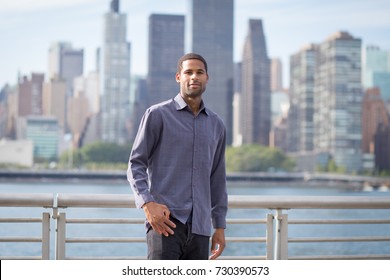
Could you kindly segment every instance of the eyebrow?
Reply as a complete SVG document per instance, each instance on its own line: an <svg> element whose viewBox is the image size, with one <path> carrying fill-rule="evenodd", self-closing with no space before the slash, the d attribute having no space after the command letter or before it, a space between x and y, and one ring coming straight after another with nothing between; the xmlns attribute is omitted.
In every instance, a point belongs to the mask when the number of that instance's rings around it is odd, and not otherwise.
<svg viewBox="0 0 390 280"><path fill-rule="evenodd" d="M189 69L183 69L183 72L193 71L197 72L202 71L200 72L205 72L207 71L203 68L195 69L187 68Z"/></svg>

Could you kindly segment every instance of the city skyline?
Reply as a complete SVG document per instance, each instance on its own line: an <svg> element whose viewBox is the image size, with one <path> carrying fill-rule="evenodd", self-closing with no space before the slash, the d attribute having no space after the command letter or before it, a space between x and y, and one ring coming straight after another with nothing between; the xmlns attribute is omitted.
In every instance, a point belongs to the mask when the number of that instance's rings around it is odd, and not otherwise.
<svg viewBox="0 0 390 280"><path fill-rule="evenodd" d="M330 1L313 3L307 0L294 1L280 0L274 1L240 0L235 2L234 25L234 62L241 61L243 46L249 19L262 19L270 58L275 57L281 58L283 65L284 87L288 87L289 57L306 44L322 42L330 35L340 30L347 31L356 37L362 39L363 46L376 45L385 50L390 50L390 20L388 16L390 9L390 2L382 0L366 1ZM32 2L22 0L15 2L0 3L0 35L2 39L2 46L0 54L0 88L6 83L15 85L18 73L29 76L32 72L47 73L47 59L49 47L53 42L60 41L70 42L75 48L84 49L85 59L84 75L95 69L96 49L102 45L103 37L102 31L103 17L109 6L110 0L93 1L89 0L50 1L42 0ZM153 13L188 15L188 2L181 0L159 1L132 0L134 1L120 1L120 10L128 15L127 38L132 45L131 60L131 74L146 75L148 66L148 38L148 17Z"/></svg>

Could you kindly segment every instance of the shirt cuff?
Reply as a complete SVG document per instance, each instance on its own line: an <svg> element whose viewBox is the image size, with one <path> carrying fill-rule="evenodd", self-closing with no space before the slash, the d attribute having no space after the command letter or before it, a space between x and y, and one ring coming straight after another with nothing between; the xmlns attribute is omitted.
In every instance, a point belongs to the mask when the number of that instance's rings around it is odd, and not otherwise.
<svg viewBox="0 0 390 280"><path fill-rule="evenodd" d="M213 218L213 226L215 229L218 228L224 228L225 230L226 226L226 218L224 217L217 217Z"/></svg>
<svg viewBox="0 0 390 280"><path fill-rule="evenodd" d="M136 197L135 201L136 203L136 207L138 208L142 208L145 204L149 202L154 201L153 197L149 194L141 194L137 196Z"/></svg>

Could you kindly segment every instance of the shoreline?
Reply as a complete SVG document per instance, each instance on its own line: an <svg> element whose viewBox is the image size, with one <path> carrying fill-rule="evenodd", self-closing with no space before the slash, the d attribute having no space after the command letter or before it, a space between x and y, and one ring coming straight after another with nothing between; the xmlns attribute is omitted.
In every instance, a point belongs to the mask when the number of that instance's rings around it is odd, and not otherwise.
<svg viewBox="0 0 390 280"><path fill-rule="evenodd" d="M360 191L363 190L390 190L390 179L388 178L366 176L337 174L319 173L285 172L232 172L227 174L227 181L228 185L232 183L239 183L243 184L248 183L254 187L270 186L285 186L310 188L323 187L335 188ZM87 184L105 184L109 183L114 185L127 184L126 171L98 171L76 170L8 170L0 169L0 183L50 183Z"/></svg>

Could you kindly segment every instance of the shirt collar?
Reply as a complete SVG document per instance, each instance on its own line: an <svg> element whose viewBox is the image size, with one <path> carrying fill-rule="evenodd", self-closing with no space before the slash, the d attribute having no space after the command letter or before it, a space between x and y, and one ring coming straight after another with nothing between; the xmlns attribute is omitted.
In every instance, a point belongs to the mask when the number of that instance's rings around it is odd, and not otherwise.
<svg viewBox="0 0 390 280"><path fill-rule="evenodd" d="M183 109L189 106L187 104L185 101L179 93L174 99L176 108L178 111ZM203 101L202 99L200 107L201 106L199 113L202 112L203 112L207 115L209 115L208 109L205 106Z"/></svg>

